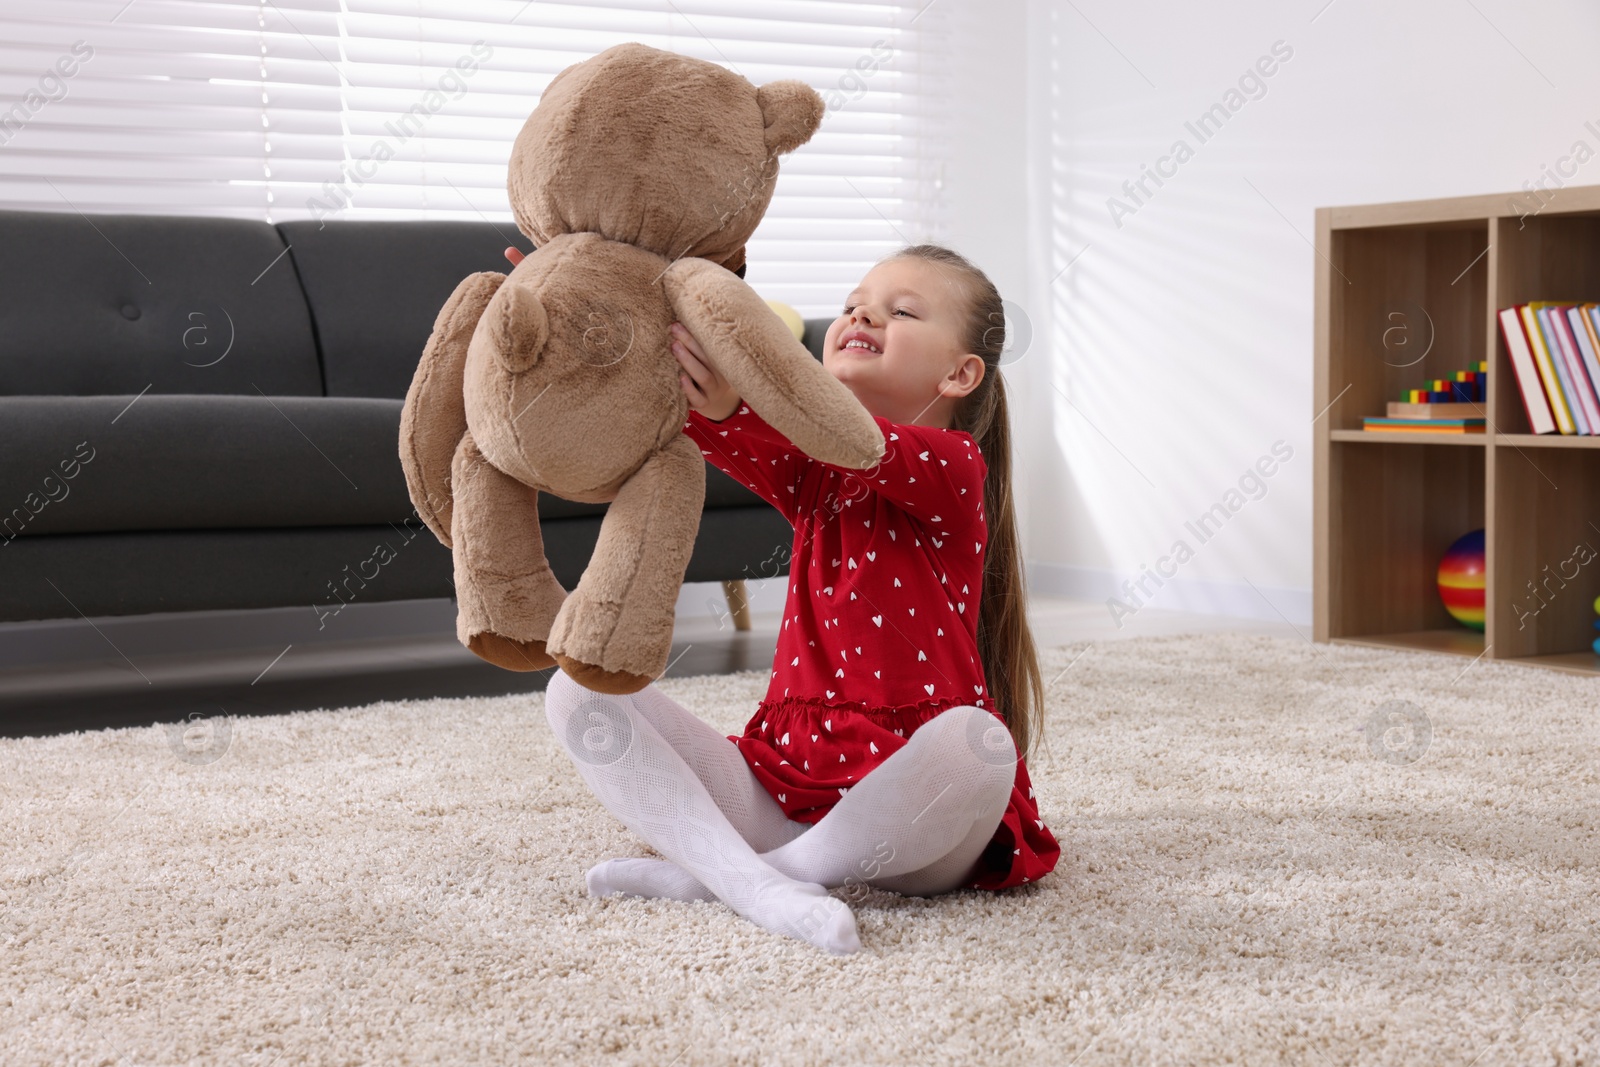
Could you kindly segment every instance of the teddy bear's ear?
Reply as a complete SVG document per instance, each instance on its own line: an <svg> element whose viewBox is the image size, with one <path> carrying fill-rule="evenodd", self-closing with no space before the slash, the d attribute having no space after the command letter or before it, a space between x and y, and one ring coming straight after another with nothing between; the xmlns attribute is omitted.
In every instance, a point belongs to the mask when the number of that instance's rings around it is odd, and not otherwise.
<svg viewBox="0 0 1600 1067"><path fill-rule="evenodd" d="M808 85L798 80L778 80L762 86L757 90L757 101L763 116L765 142L769 155L775 156L789 152L808 141L819 127L826 106L820 95Z"/></svg>

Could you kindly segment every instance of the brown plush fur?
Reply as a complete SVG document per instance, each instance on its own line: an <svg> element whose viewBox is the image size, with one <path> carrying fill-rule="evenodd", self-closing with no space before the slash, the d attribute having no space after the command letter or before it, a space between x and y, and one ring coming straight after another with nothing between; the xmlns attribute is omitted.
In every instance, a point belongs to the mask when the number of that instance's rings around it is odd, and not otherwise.
<svg viewBox="0 0 1600 1067"><path fill-rule="evenodd" d="M801 81L778 81L758 88L721 66L636 44L625 43L572 66L552 80L515 142L508 171L509 198L519 227L538 247L507 276L488 271L465 279L440 312L404 404L399 452L417 512L453 554L460 640L477 655L508 670L535 670L558 664L579 683L602 693L634 693L665 671L676 601L699 526L706 467L696 444L682 432L688 411L666 327L681 320L744 401L806 453L827 462L864 470L879 461L886 447L877 425L848 389L826 372L759 297L732 272L744 264L745 245L769 204L779 156L808 141L821 121L823 100ZM537 511L537 493L610 504L594 554L571 596L555 581L544 552Z"/></svg>

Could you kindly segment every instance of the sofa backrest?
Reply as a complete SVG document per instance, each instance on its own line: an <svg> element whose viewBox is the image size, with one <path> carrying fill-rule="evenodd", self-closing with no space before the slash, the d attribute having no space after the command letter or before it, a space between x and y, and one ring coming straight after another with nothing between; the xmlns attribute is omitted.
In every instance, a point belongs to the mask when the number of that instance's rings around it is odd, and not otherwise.
<svg viewBox="0 0 1600 1067"><path fill-rule="evenodd" d="M323 390L310 317L281 235L268 223L238 219L116 214L87 215L65 209L59 212L0 211L0 395L101 395L154 393L317 395Z"/></svg>
<svg viewBox="0 0 1600 1067"><path fill-rule="evenodd" d="M502 250L512 245L527 253L533 246L511 223L427 220L394 222L358 220L280 222L277 228L288 245L316 326L327 396L404 398L438 313L462 279L479 271L510 272Z"/></svg>
<svg viewBox="0 0 1600 1067"><path fill-rule="evenodd" d="M804 328L802 342L819 362L823 362L823 348L827 331L835 319L824 317L819 318L807 318L803 320Z"/></svg>

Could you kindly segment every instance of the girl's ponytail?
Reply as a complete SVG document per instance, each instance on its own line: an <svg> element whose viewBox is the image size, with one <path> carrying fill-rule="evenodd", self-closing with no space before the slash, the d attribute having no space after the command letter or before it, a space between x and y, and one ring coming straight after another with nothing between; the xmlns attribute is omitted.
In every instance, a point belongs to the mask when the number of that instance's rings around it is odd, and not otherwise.
<svg viewBox="0 0 1600 1067"><path fill-rule="evenodd" d="M977 636L980 654L991 703L1010 728L1019 754L1027 760L1034 740L1043 735L1044 689L1035 645L1026 615L1026 590L1012 495L1011 435L1005 387L999 363L1006 337L1004 309L999 293L986 274L958 253L938 245L918 244L891 254L891 258L908 256L944 265L961 275L972 304L966 350L982 357L986 371L979 385L956 407L953 427L972 434L987 465L984 504L988 536Z"/></svg>

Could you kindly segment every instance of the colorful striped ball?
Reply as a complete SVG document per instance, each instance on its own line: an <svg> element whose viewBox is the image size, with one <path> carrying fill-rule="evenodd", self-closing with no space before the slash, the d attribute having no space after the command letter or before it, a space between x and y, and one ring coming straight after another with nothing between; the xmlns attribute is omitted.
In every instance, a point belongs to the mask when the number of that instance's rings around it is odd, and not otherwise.
<svg viewBox="0 0 1600 1067"><path fill-rule="evenodd" d="M1437 574L1438 590L1444 606L1451 616L1466 627L1482 632L1485 628L1485 579L1486 573L1485 530L1479 529L1466 534L1453 543L1441 559Z"/></svg>

